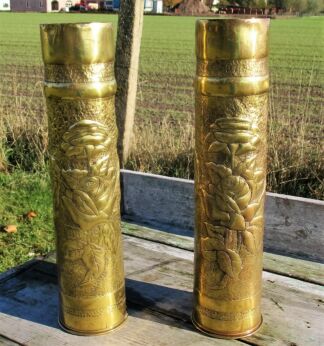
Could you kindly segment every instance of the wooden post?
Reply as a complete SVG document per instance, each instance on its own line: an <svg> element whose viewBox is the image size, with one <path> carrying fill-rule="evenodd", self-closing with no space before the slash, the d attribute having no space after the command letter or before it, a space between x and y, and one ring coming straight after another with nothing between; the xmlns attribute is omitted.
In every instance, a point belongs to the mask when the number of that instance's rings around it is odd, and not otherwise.
<svg viewBox="0 0 324 346"><path fill-rule="evenodd" d="M118 131L119 129L118 152L122 168L127 159L129 153L135 113L139 57L143 23L144 0L122 0L119 17L116 50L116 55L115 72L117 83L116 108Z"/></svg>

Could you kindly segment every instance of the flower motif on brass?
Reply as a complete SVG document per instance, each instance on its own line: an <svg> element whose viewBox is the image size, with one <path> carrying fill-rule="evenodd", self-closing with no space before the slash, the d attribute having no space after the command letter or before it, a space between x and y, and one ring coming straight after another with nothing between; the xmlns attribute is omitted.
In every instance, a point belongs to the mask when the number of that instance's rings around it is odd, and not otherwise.
<svg viewBox="0 0 324 346"><path fill-rule="evenodd" d="M208 261L213 269L207 279L207 285L211 288L220 289L226 287L229 279L237 279L244 265L242 254L253 255L258 248L262 246L256 233L263 221L260 202L264 194L265 186L263 177L265 173L260 169L258 170L256 161L260 140L258 129L254 127L251 121L240 118L220 118L211 125L209 133L205 139L206 168L207 182L201 191L204 207L208 222L204 222L204 236L201 241L201 245L204 258Z"/></svg>

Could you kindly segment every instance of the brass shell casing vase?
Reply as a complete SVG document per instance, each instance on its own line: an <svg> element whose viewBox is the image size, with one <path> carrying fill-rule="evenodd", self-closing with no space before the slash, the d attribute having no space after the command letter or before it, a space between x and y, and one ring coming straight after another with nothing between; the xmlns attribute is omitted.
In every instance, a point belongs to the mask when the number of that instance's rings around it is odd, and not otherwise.
<svg viewBox="0 0 324 346"><path fill-rule="evenodd" d="M114 76L114 51L113 28L110 23L85 23L83 24L57 24L41 25L41 38L43 58L45 66L45 92L48 116L50 167L54 198L54 219L56 232L60 306L59 322L63 329L72 333L83 335L103 334L119 326L126 319L125 291L120 220L120 199L119 162L117 154L117 132L114 103L116 88L116 82Z"/></svg>
<svg viewBox="0 0 324 346"><path fill-rule="evenodd" d="M266 127L268 107L268 31L269 21L265 19L218 19L214 20L198 20L196 27L197 76L195 82L196 100L195 119L196 139L195 186L196 212L195 247L195 274L193 322L198 329L212 336L224 338L236 338L250 335L260 327L262 320L260 309L262 278L263 237L266 166Z"/></svg>

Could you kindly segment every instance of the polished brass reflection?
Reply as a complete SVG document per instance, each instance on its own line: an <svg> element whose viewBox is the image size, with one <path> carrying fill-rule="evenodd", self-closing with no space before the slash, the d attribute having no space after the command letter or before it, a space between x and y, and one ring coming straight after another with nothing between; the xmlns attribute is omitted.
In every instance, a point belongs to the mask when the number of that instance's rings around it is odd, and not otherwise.
<svg viewBox="0 0 324 346"><path fill-rule="evenodd" d="M117 154L117 132L114 103L116 88L113 65L114 61L113 25L106 23L91 23L89 24L50 24L41 26L41 37L43 57L45 68L45 92L48 115L50 166L54 197L54 216L57 244L57 260L59 283L60 309L59 321L62 328L72 333L83 335L102 334L119 326L126 318L124 278L120 221L120 201L119 162Z"/></svg>
<svg viewBox="0 0 324 346"><path fill-rule="evenodd" d="M262 269L266 159L266 127L268 107L268 31L269 21L265 19L214 19L197 21L196 34L197 76L195 81L196 99L196 152L195 175L196 217L195 250L195 274L193 322L197 328L211 336L226 338L236 338L250 335L258 329L262 322L260 306L262 279Z"/></svg>

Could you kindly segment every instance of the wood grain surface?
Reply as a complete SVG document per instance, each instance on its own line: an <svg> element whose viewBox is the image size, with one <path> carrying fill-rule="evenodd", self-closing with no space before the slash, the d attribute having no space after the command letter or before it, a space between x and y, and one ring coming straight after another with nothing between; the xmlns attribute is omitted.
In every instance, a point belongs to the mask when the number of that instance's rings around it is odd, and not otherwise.
<svg viewBox="0 0 324 346"><path fill-rule="evenodd" d="M263 296L262 305L264 324L258 333L244 340L230 341L208 338L193 329L190 320L192 301L193 266L193 252L172 246L134 236L124 236L124 251L126 275L126 289L129 317L127 321L120 329L101 337L79 337L62 332L57 326L57 293L55 255L50 256L45 260L41 260L22 271L0 282L0 333L4 340L26 345L101 345L105 344L116 345L228 345L234 344L267 345L321 345L324 341L324 332L322 326L324 311L324 290L322 286L294 278L265 271L263 275Z"/></svg>

